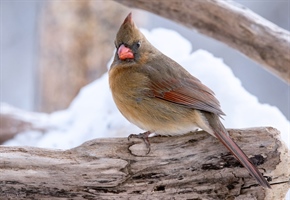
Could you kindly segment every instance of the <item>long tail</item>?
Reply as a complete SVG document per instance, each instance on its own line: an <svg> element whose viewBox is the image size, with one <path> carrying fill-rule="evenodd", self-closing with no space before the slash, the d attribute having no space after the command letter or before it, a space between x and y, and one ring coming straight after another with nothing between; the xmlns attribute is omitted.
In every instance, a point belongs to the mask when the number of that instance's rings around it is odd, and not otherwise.
<svg viewBox="0 0 290 200"><path fill-rule="evenodd" d="M254 164L250 161L246 155L235 142L231 139L226 130L222 124L219 118L216 114L208 113L205 114L205 115L209 123L209 124L214 132L214 134L227 148L241 163L249 172L258 182L261 186L268 188L271 188L270 184L267 181L262 175Z"/></svg>

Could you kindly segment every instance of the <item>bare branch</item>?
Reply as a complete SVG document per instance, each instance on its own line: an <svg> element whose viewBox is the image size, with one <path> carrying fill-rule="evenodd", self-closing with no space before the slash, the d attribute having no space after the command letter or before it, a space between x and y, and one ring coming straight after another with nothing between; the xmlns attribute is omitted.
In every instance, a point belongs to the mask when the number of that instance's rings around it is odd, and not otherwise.
<svg viewBox="0 0 290 200"><path fill-rule="evenodd" d="M47 118L47 115L42 113L35 113L26 111L19 109L16 108L4 103L1 103L0 106L0 144L2 144L6 141L12 138L18 134L22 133L26 131L39 131L44 133L44 132L49 128L45 126Z"/></svg>
<svg viewBox="0 0 290 200"><path fill-rule="evenodd" d="M257 165L261 172L268 178L273 189L262 189L249 174L246 169L241 166L215 138L204 132L192 133L177 137L150 137L152 150L150 154L145 155L147 150L142 141L136 140L128 142L126 138L110 139L100 139L89 141L78 147L65 151L44 149L28 147L8 147L0 146L0 199L22 199L26 198L39 199L55 199L59 198L78 199L169 199L173 196L177 199L233 199L237 196L241 199L283 199L289 186L290 167L284 167L290 165L289 153L285 146L279 141L279 132L272 128L255 128L244 130L229 130L232 137Z"/></svg>
<svg viewBox="0 0 290 200"><path fill-rule="evenodd" d="M290 33L287 31L264 19L250 10L231 1L217 0L182 0L158 1L136 0L115 0L115 1L131 7L142 9L159 15L182 24L190 28L194 28L200 32L206 35L216 39L236 49L250 58L263 65L270 71L286 82L290 84Z"/></svg>

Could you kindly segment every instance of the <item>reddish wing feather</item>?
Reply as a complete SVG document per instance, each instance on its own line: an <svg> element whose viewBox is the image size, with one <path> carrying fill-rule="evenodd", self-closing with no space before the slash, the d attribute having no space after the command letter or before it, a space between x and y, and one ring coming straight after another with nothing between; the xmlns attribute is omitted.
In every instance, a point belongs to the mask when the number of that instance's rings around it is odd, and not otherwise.
<svg viewBox="0 0 290 200"><path fill-rule="evenodd" d="M218 101L214 96L214 93L197 79L192 78L190 79L188 78L181 81L174 79L169 80L165 80L152 84L151 88L155 97L178 104L184 106L213 113L220 115L224 115L220 108L220 105Z"/></svg>

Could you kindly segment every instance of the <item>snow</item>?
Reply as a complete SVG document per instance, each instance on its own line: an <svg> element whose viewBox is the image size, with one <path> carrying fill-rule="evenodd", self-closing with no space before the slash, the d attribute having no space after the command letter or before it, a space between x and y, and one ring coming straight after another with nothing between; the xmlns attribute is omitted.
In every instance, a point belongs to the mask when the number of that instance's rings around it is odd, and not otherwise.
<svg viewBox="0 0 290 200"><path fill-rule="evenodd" d="M1 102L1 108L0 113L3 114L9 114L13 115L13 117L17 119L21 119L25 121L28 121L33 124L38 128L41 128L46 126L47 124L48 115L43 113L37 113L25 111L14 107L8 104L4 103Z"/></svg>
<svg viewBox="0 0 290 200"><path fill-rule="evenodd" d="M188 70L192 74L199 79L216 93L217 98L220 100L223 111L227 114L224 118L224 125L229 128L243 128L267 126L271 126L277 128L281 133L282 140L287 143L288 148L290 148L290 126L289 122L277 108L273 106L259 103L258 99L245 90L238 78L236 78L230 68L223 63L222 59L216 58L208 52L201 50L192 53L190 43L176 32L161 28L149 31L142 29L142 31L149 41L162 52L175 60ZM88 140L104 137L127 137L129 134L142 132L143 131L128 122L120 113L113 102L108 83L108 74L106 73L100 78L84 87L66 110L55 112L49 115L43 114L38 114L33 117L27 115L26 119L31 119L35 124L39 123L44 127L49 127L48 131L44 134L36 131L25 132L6 142L5 145L22 146L26 145L31 146L51 148L66 149L77 146ZM7 105L1 103L1 112L6 111L10 109ZM109 68L111 62L109 62L108 67Z"/></svg>

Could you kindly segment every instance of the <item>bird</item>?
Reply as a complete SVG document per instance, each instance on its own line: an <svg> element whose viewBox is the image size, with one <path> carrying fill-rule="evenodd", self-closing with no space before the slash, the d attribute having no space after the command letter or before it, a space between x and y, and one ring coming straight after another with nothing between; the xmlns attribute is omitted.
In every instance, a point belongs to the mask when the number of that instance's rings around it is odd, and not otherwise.
<svg viewBox="0 0 290 200"><path fill-rule="evenodd" d="M237 144L232 140L220 119L224 115L219 102L215 96L214 92L192 75L176 62L162 53L151 44L140 31L132 19L132 13L129 13L120 27L118 31L114 42L116 49L113 61L109 70L109 84L113 99L117 107L123 116L129 121L146 132L138 134L132 134L127 138L136 137L143 139L150 152L149 135L153 133L163 136L175 136L184 134L197 129L201 129L215 137L232 153L257 181L263 188L272 188L268 182Z"/></svg>

